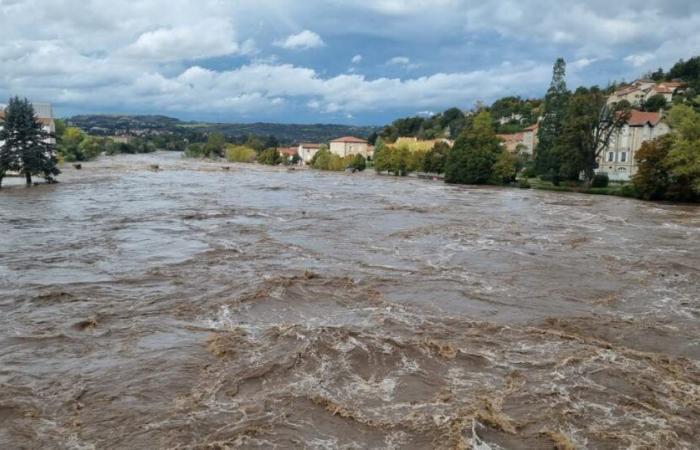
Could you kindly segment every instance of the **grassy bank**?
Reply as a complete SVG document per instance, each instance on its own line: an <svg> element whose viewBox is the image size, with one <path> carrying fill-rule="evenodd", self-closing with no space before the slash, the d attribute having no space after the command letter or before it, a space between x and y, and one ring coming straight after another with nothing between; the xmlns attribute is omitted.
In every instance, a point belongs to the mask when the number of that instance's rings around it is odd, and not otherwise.
<svg viewBox="0 0 700 450"><path fill-rule="evenodd" d="M549 181L545 181L538 178L529 178L527 181L532 189L547 190L561 192L573 192L597 195L609 195L630 198L638 198L637 192L632 184L628 183L611 183L606 187L587 187L581 183L572 183L562 182L558 186Z"/></svg>

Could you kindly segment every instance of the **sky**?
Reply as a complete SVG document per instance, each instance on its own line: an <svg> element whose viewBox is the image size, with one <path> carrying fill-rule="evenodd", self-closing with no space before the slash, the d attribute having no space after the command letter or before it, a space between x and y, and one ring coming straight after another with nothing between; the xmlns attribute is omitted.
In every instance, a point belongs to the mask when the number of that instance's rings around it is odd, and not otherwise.
<svg viewBox="0 0 700 450"><path fill-rule="evenodd" d="M162 114L187 120L230 122L338 123L379 126L399 117L431 114L454 106L468 110L478 101L489 103L503 96L539 97L547 90L555 58L566 58L568 87L631 80L659 67L669 68L674 62L700 54L700 0L501 0L136 0L0 0L0 103L14 94L39 102L51 102L58 116L86 113Z"/></svg>

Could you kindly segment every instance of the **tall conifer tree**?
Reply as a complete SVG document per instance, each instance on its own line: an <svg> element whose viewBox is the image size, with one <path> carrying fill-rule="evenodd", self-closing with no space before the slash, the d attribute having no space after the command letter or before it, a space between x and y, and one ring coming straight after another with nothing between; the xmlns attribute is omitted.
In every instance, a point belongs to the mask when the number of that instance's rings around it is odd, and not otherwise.
<svg viewBox="0 0 700 450"><path fill-rule="evenodd" d="M558 58L554 64L552 81L545 97L542 120L539 127L538 136L538 143L536 151L536 168L539 174L559 177L561 163L556 151L556 146L558 138L561 134L568 104L569 96L565 81L566 71L566 64L563 58Z"/></svg>
<svg viewBox="0 0 700 450"><path fill-rule="evenodd" d="M16 97L11 99L5 112L6 116L3 128L0 132L0 141L5 141L0 148L0 182L4 174L10 170L17 171L24 175L27 185L31 185L33 175L41 174L48 182L53 182L55 176L61 172L57 169L56 147L53 142L51 134L44 131L36 116L32 104L27 100Z"/></svg>

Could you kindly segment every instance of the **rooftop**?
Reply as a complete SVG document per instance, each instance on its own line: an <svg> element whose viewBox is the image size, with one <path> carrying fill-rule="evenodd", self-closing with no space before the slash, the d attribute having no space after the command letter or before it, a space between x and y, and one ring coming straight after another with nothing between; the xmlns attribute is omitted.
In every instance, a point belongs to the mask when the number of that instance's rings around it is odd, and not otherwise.
<svg viewBox="0 0 700 450"><path fill-rule="evenodd" d="M662 114L659 112L645 112L636 110L632 110L628 123L631 126L642 126L648 123L652 125L652 126L658 124L661 120Z"/></svg>
<svg viewBox="0 0 700 450"><path fill-rule="evenodd" d="M362 143L366 144L367 142L368 141L355 137L350 136L347 136L332 140L331 142L346 143Z"/></svg>

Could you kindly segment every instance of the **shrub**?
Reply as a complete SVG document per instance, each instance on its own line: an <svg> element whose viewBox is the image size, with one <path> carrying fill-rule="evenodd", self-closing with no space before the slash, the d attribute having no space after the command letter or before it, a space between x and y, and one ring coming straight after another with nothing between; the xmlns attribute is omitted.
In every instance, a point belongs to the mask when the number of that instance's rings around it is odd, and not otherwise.
<svg viewBox="0 0 700 450"><path fill-rule="evenodd" d="M528 180L524 179L520 179L522 180L519 180L518 187L522 189L530 189L531 187L531 185Z"/></svg>
<svg viewBox="0 0 700 450"><path fill-rule="evenodd" d="M273 148L268 148L270 149L265 150L259 155L257 159L259 163L269 165L277 165L281 163L281 157L277 149Z"/></svg>
<svg viewBox="0 0 700 450"><path fill-rule="evenodd" d="M349 167L358 171L364 171L367 165L366 159L365 159L363 155L359 154L358 154L353 157Z"/></svg>
<svg viewBox="0 0 700 450"><path fill-rule="evenodd" d="M609 182L609 178L607 174L605 173L599 173L601 174L596 174L593 178L591 187L596 188L604 188L608 186Z"/></svg>
<svg viewBox="0 0 700 450"><path fill-rule="evenodd" d="M228 145L225 152L225 156L227 160L231 162L252 163L256 158L256 153L254 149L245 146L237 145Z"/></svg>

